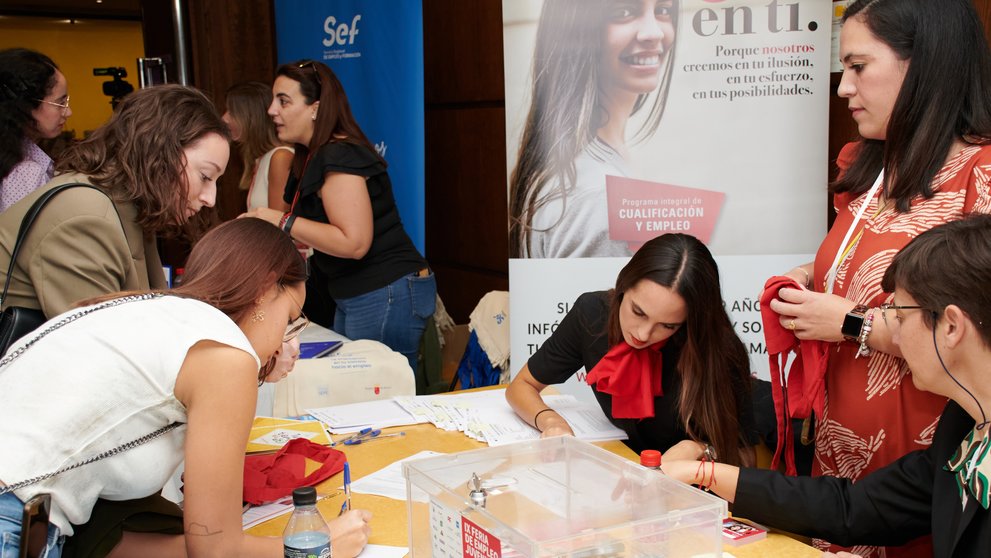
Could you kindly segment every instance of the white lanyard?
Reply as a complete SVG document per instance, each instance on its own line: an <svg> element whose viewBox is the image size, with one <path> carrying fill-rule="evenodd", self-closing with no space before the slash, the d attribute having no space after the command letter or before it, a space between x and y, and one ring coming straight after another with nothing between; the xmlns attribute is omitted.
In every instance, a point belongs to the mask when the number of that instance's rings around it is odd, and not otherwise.
<svg viewBox="0 0 991 558"><path fill-rule="evenodd" d="M826 275L825 291L828 295L832 293L838 269L840 265L844 255L847 251L848 243L864 213L883 182L884 173L883 168L866 196L863 203L856 214L843 240L840 244L833 262Z"/></svg>

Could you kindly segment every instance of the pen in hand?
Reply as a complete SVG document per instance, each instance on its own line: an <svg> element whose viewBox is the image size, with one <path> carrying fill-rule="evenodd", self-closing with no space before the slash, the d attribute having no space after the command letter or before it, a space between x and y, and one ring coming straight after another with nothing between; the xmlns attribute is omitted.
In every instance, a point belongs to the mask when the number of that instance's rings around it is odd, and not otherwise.
<svg viewBox="0 0 991 558"><path fill-rule="evenodd" d="M339 514L340 515L347 511L351 510L351 489L350 485L351 483L349 462L345 461L343 472L344 474L344 486L345 500L342 505Z"/></svg>

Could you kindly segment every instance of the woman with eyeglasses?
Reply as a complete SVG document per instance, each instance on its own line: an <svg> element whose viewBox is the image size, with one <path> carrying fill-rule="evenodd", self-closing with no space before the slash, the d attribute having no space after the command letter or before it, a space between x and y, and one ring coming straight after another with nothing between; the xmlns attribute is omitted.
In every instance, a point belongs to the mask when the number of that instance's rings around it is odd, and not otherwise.
<svg viewBox="0 0 991 558"><path fill-rule="evenodd" d="M54 62L45 54L22 48L0 50L0 178L2 182L0 189L0 213L53 178L53 161L37 144L38 140L55 138L60 134L66 121L72 114L69 104L67 81Z"/></svg>
<svg viewBox="0 0 991 558"><path fill-rule="evenodd" d="M279 226L293 239L313 248L306 311L312 320L352 339L369 339L379 341L407 357L413 371L417 368L419 345L427 320L435 310L436 290L435 277L403 228L385 162L356 122L341 82L326 65L306 59L278 67L273 87L274 99L269 110L281 142L295 144L295 155L285 195L288 213L261 206L244 214L263 219Z"/></svg>
<svg viewBox="0 0 991 558"><path fill-rule="evenodd" d="M841 176L831 185L837 217L813 261L787 272L802 288L784 288L770 305L783 327L794 331L799 339L829 342L823 389L813 396L824 408L823 416L815 416L815 444L812 474L847 478L855 481L910 452L928 447L945 398L914 388L902 346L894 343L879 307L892 299L879 285L894 255L914 237L937 225L971 214L991 212L991 144L991 56L982 23L970 0L856 0L844 12L839 54L845 68L837 93L847 100L862 139L845 147L837 159ZM892 551L901 556L930 556L929 541L923 540ZM883 556L881 548L857 552L872 557Z"/></svg>
<svg viewBox="0 0 991 558"><path fill-rule="evenodd" d="M575 434L564 418L546 404L539 393L548 385L565 382L583 367L598 403L613 424L628 433L627 445L637 452L647 449L661 450L670 459L714 459L733 464L752 463L755 429L751 397L750 360L723 307L717 265L705 245L694 237L682 234L666 234L646 242L618 274L614 290L581 294L549 339L533 354L507 388L506 398L521 419L542 433L543 437Z"/></svg>
<svg viewBox="0 0 991 558"><path fill-rule="evenodd" d="M196 89L177 85L163 85L137 91L124 99L108 122L92 133L88 138L71 146L57 163L57 177L0 214L0 281L11 275L9 291L2 305L39 309L48 319L67 310L78 300L119 291L166 287L166 282L157 246L158 236L174 234L202 208L214 206L217 180L227 167L230 150L228 129L210 100ZM18 231L31 204L51 189L63 184L82 184L96 187L73 187L56 194L38 215L26 237L16 262L10 261Z"/></svg>
<svg viewBox="0 0 991 558"><path fill-rule="evenodd" d="M48 558L60 556L62 536L73 536L75 526L89 521L96 499L130 500L159 492L181 462L185 463L182 524L171 534L117 530L95 555L151 556L282 556L282 539L244 535L241 524L244 456L253 416L257 384L272 370L274 353L283 341L297 335L307 322L300 309L306 295L306 267L293 242L275 227L258 219L242 219L224 223L205 235L191 251L184 283L176 289L145 294L119 293L95 299L52 320L18 346L24 352L0 360L0 438L5 446L0 458L0 485L17 488L0 496L0 527L3 543L17 549L23 503L43 492L51 496ZM356 509L330 521L334 557L351 558L363 549L369 533L369 513ZM180 426L138 446L22 487L17 484L99 454L173 424Z"/></svg>
<svg viewBox="0 0 991 558"><path fill-rule="evenodd" d="M991 215L976 215L924 231L897 254L883 276L882 287L891 294L878 311L878 322L883 324L909 366L912 386L946 401L929 444L856 481L834 477L787 477L775 471L737 468L726 465L664 460L663 471L681 482L708 486L713 492L733 503L733 514L780 529L845 545L898 546L924 535L932 534L932 556L939 558L984 558L991 555L991 428L991 385L988 365L991 361L991 232ZM874 546L856 546L852 552L862 556Z"/></svg>

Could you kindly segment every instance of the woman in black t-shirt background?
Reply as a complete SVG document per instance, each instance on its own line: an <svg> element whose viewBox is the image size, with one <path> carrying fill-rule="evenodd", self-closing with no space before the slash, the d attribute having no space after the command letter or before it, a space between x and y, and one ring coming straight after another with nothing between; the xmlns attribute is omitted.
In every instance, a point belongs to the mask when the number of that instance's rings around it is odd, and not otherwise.
<svg viewBox="0 0 991 558"><path fill-rule="evenodd" d="M257 208L245 214L277 224L294 239L313 247L304 311L314 321L352 339L373 339L406 356L415 371L420 340L427 320L435 311L436 279L404 229L395 202L385 160L376 151L355 120L341 82L326 65L307 59L279 66L273 86L273 101L268 112L273 119L281 142L295 144L295 154L284 197L291 211L284 213L268 208Z"/></svg>
<svg viewBox="0 0 991 558"><path fill-rule="evenodd" d="M584 366L596 398L610 420L628 434L627 444L635 451L656 448L672 459L709 457L728 463L752 463L755 440L753 410L750 400L750 367L748 355L723 307L717 265L705 245L688 234L667 234L650 240L639 249L619 273L614 290L582 294L556 330L524 366L507 389L507 399L519 416L547 436L574 434L567 422L545 404L539 393L548 385L562 383Z"/></svg>

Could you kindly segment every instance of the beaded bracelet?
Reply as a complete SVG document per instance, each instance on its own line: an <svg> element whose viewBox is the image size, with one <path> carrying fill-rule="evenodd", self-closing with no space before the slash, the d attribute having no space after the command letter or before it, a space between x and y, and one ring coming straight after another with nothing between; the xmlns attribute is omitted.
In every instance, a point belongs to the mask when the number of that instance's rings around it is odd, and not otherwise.
<svg viewBox="0 0 991 558"><path fill-rule="evenodd" d="M869 357L872 352L871 348L867 345L868 338L872 330L874 315L876 309L872 308L867 312L858 340L860 345L854 358L865 357Z"/></svg>

